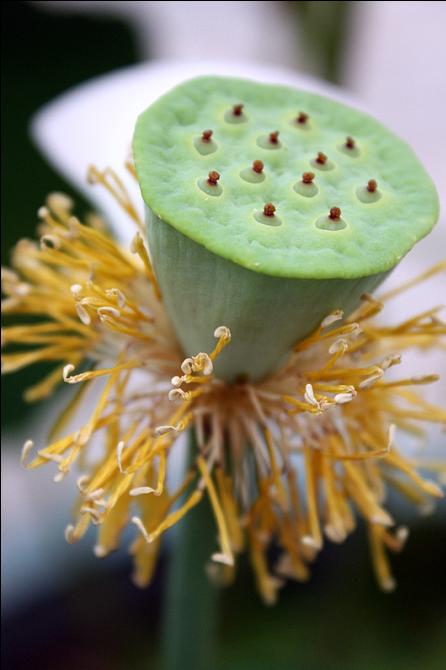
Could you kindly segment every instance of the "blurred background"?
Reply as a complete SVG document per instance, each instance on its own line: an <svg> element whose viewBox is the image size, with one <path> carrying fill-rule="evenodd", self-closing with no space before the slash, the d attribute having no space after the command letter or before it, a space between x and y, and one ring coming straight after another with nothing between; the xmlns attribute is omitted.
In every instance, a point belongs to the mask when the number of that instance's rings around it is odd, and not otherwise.
<svg viewBox="0 0 446 670"><path fill-rule="evenodd" d="M2 264L8 263L8 250L19 237L34 235L36 211L48 191L63 190L75 196L81 212L88 207L85 196L53 170L32 143L29 134L30 119L40 107L77 83L143 61L228 61L278 67L319 77L342 86L412 144L436 183L444 209L446 198L446 162L444 158L444 120L446 116L446 41L446 2L18 2L2 3ZM93 558L91 536L75 546L66 545L62 533L71 513L72 481L53 486L48 471L27 473L19 469L19 448L30 435L43 439L65 397L62 389L52 400L31 408L21 401L22 390L43 374L36 366L4 380L2 398L2 539L2 625L5 631L2 653L5 669L66 670L113 670L158 668L159 640L168 551L164 552L152 587L138 591L129 581L130 561L124 549L102 562ZM235 587L222 593L214 667L218 669L339 670L410 670L421 667L432 670L446 667L446 529L444 509L428 519L410 518L411 538L403 554L392 560L399 587L395 595L381 595L373 580L363 528L340 547L328 545L317 562L309 585L287 585L274 609L264 607L256 594L250 570L243 560ZM431 242L423 242L406 263L426 268L437 256L446 236L437 233ZM445 292L438 282L431 290L436 295Z"/></svg>

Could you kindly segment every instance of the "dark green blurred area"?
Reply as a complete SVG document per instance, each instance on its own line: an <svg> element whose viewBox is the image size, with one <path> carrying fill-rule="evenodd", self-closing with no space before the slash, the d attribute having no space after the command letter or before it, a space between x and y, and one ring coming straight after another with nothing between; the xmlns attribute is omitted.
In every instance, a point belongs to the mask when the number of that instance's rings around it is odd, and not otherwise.
<svg viewBox="0 0 446 670"><path fill-rule="evenodd" d="M443 519L415 521L406 551L391 559L400 588L394 595L382 595L374 582L368 556L365 532L361 529L341 547L329 544L317 561L310 584L286 586L276 607L266 609L257 594L247 559L243 559L235 585L222 593L217 643L212 670L442 670L446 665L446 533ZM124 24L111 18L45 13L32 3L8 2L2 6L2 87L2 263L7 263L10 246L21 237L34 235L37 209L48 191L64 190L77 197L72 188L51 170L29 141L28 128L30 117L40 106L68 88L101 73L135 62L137 57L133 36ZM5 622L4 670L158 670L163 596L168 565L167 555L162 558L153 587L140 592L129 581L130 561L122 553L122 560L98 562L91 556L91 571L74 575L68 590L29 600L32 605L15 611ZM2 395L3 425L11 426L15 420L27 421L27 407L20 400L22 389L37 380L42 373L37 367L6 378ZM347 3L288 3L309 31L325 5L330 18L323 25L333 42L346 34L340 22L330 31L330 22L346 12ZM330 54L325 66L325 76L339 80L340 72ZM193 617L196 602L192 593L189 614Z"/></svg>
<svg viewBox="0 0 446 670"><path fill-rule="evenodd" d="M78 206L82 210L83 200L57 173L52 170L32 144L28 132L30 118L37 109L67 89L88 79L126 65L136 62L135 45L130 31L123 23L104 16L91 18L72 14L54 14L38 9L36 3L6 2L2 4L2 95L1 104L2 124L1 139L2 143L1 254L2 265L8 264L10 249L21 237L34 237L37 220L36 213L48 192L63 191L75 196ZM37 381L47 368L35 366L3 379L2 406L2 425L6 426L24 418L31 407L22 401L23 389Z"/></svg>

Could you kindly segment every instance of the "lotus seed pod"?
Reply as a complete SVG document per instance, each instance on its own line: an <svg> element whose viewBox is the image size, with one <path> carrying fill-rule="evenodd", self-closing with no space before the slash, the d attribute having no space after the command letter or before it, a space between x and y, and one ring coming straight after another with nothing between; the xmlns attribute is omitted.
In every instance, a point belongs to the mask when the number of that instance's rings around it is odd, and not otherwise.
<svg viewBox="0 0 446 670"><path fill-rule="evenodd" d="M371 117L342 104L314 94L284 87L220 77L201 77L178 86L150 106L138 119L133 145L136 170L147 211L148 235L155 268L167 310L187 356L212 348L214 327L224 324L232 331L232 342L220 356L215 372L228 381L243 375L260 379L282 363L296 341L308 335L329 312L340 308L346 316L358 306L362 294L373 291L419 239L429 233L438 218L438 199L434 186L409 146Z"/></svg>

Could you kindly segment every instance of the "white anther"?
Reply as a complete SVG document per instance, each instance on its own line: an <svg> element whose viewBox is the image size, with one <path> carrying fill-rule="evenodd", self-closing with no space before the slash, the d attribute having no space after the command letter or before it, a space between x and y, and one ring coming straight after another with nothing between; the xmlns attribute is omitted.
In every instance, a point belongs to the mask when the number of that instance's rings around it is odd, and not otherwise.
<svg viewBox="0 0 446 670"><path fill-rule="evenodd" d="M99 488L89 493L86 493L86 500L90 500L96 504L99 502L105 504L105 501L97 501L104 492L104 488Z"/></svg>
<svg viewBox="0 0 446 670"><path fill-rule="evenodd" d="M112 317L118 318L122 315L121 314L119 310L113 307L105 306L97 308L97 311L100 319L103 320L103 318Z"/></svg>
<svg viewBox="0 0 446 670"><path fill-rule="evenodd" d="M380 368L384 371L388 369L390 367L401 363L401 355L399 354L392 354L388 356L380 363Z"/></svg>
<svg viewBox="0 0 446 670"><path fill-rule="evenodd" d="M63 371L63 380L68 383L70 383L70 376L73 371L74 371L75 367L73 364L68 364L64 366Z"/></svg>
<svg viewBox="0 0 446 670"><path fill-rule="evenodd" d="M138 248L143 242L142 238L139 232L137 232L132 239L130 247L131 252L135 255L138 251Z"/></svg>
<svg viewBox="0 0 446 670"><path fill-rule="evenodd" d="M98 544L93 547L93 551L94 555L98 558L102 558L106 556L108 554L107 553L106 549L102 546Z"/></svg>
<svg viewBox="0 0 446 670"><path fill-rule="evenodd" d="M402 548L405 544L406 543L409 536L409 528L406 526L402 526L397 529L396 533L396 537Z"/></svg>
<svg viewBox="0 0 446 670"><path fill-rule="evenodd" d="M334 400L336 404L344 404L350 402L355 397L356 393L339 393L334 396Z"/></svg>
<svg viewBox="0 0 446 670"><path fill-rule="evenodd" d="M321 328L324 329L343 318L343 311L341 310L336 310L323 319L320 325Z"/></svg>
<svg viewBox="0 0 446 670"><path fill-rule="evenodd" d="M58 192L54 192L49 194L47 198L47 202L49 207L53 210L59 208L65 210L71 210L73 207L73 201L70 197L63 193Z"/></svg>
<svg viewBox="0 0 446 670"><path fill-rule="evenodd" d="M170 401L174 401L185 400L189 398L189 394L181 389L180 388L176 388L171 390L170 390L168 394L168 397Z"/></svg>
<svg viewBox="0 0 446 670"><path fill-rule="evenodd" d="M87 506L83 506L79 511L83 514L90 514L91 518L92 521L94 525L98 525L100 523L101 519L101 512L96 509L92 507Z"/></svg>
<svg viewBox="0 0 446 670"><path fill-rule="evenodd" d="M113 288L106 290L106 296L112 298L116 298L117 303L120 308L124 308L126 304L126 299L122 291L116 288Z"/></svg>
<svg viewBox="0 0 446 670"><path fill-rule="evenodd" d="M229 329L225 326L220 326L215 329L214 333L214 337L217 338L223 338L229 340L231 339L231 333Z"/></svg>
<svg viewBox="0 0 446 670"><path fill-rule="evenodd" d="M207 376L212 374L213 370L213 365L212 361L210 357L207 353L199 353L193 357L193 368L195 372L200 372Z"/></svg>
<svg viewBox="0 0 446 670"><path fill-rule="evenodd" d="M131 519L131 523L132 523L137 526L144 538L147 543L151 543L150 537L142 521L139 517L135 516L134 515Z"/></svg>
<svg viewBox="0 0 446 670"><path fill-rule="evenodd" d="M320 408L320 404L315 397L313 387L311 384L306 384L304 397L307 402L313 406Z"/></svg>
<svg viewBox="0 0 446 670"><path fill-rule="evenodd" d="M346 339L344 338L338 338L338 339L334 341L331 345L328 350L329 354L332 355L341 352L346 352L348 348L348 343Z"/></svg>
<svg viewBox="0 0 446 670"><path fill-rule="evenodd" d="M381 580L380 583L381 588L386 592L391 592L395 590L396 588L396 582L393 577L389 576Z"/></svg>
<svg viewBox="0 0 446 670"><path fill-rule="evenodd" d="M38 218L42 219L42 220L46 219L49 215L49 211L47 207L45 206L40 206L42 207L38 208L37 213Z"/></svg>
<svg viewBox="0 0 446 670"><path fill-rule="evenodd" d="M182 362L181 367L181 369L183 373L188 375L192 374L193 370L193 359L191 358L187 358Z"/></svg>
<svg viewBox="0 0 446 670"><path fill-rule="evenodd" d="M56 483L60 483L67 475L68 474L68 470L61 470L53 477L53 481Z"/></svg>
<svg viewBox="0 0 446 670"><path fill-rule="evenodd" d="M61 241L60 240L57 236L50 234L44 234L40 239L40 245L41 249L44 249L48 247L52 248L59 249L61 245Z"/></svg>
<svg viewBox="0 0 446 670"><path fill-rule="evenodd" d="M14 293L19 296L23 297L29 294L31 290L31 286L25 282L19 282L14 288Z"/></svg>
<svg viewBox="0 0 446 670"><path fill-rule="evenodd" d="M161 425L163 426L158 426L155 430L155 432L157 436L161 436L173 431L179 430L175 427L170 425Z"/></svg>
<svg viewBox="0 0 446 670"><path fill-rule="evenodd" d="M30 452L33 448L35 443L31 440L26 440L22 448L20 462L21 466L25 468L27 467L27 458Z"/></svg>
<svg viewBox="0 0 446 670"><path fill-rule="evenodd" d="M74 297L77 298L81 292L82 290L82 285L78 284L73 284L70 288L70 290Z"/></svg>
<svg viewBox="0 0 446 670"><path fill-rule="evenodd" d="M176 388L177 388L182 384L184 380L183 377L178 376L174 376L171 380L171 384Z"/></svg>
<svg viewBox="0 0 446 670"><path fill-rule="evenodd" d="M68 543L73 544L76 540L76 538L74 534L74 525L70 524L66 526L64 533L65 539Z"/></svg>
<svg viewBox="0 0 446 670"><path fill-rule="evenodd" d="M359 383L359 388L362 389L371 387L373 384L383 376L384 372L380 367L377 372Z"/></svg>
<svg viewBox="0 0 446 670"><path fill-rule="evenodd" d="M88 475L83 474L79 476L76 482L77 487L78 489L81 493L85 493L85 486L89 479Z"/></svg>
<svg viewBox="0 0 446 670"><path fill-rule="evenodd" d="M225 565L232 566L234 565L234 561L233 557L223 553L217 552L213 554L212 553L211 559L215 562L221 563Z"/></svg>
<svg viewBox="0 0 446 670"><path fill-rule="evenodd" d="M322 544L321 541L315 539L313 536L309 535L306 535L302 536L301 541L303 545L309 547L318 551L322 548Z"/></svg>
<svg viewBox="0 0 446 670"><path fill-rule="evenodd" d="M124 475L125 471L122 466L122 455L123 451L126 447L126 445L124 441L120 441L117 446L116 453L119 471Z"/></svg>
<svg viewBox="0 0 446 670"><path fill-rule="evenodd" d="M75 307L77 314L79 318L84 325L90 325L91 323L91 318L87 310L86 310L84 306L77 302Z"/></svg>
<svg viewBox="0 0 446 670"><path fill-rule="evenodd" d="M140 487L136 487L130 490L129 493L130 496L136 496L149 494L154 493L155 489L146 486L142 486Z"/></svg>

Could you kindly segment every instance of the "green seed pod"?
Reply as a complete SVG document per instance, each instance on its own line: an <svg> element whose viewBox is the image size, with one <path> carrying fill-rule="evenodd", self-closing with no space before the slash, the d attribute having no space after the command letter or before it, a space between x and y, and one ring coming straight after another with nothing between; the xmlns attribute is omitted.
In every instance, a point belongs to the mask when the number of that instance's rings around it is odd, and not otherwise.
<svg viewBox="0 0 446 670"><path fill-rule="evenodd" d="M157 275L168 313L187 356L212 348L214 327L224 324L232 330L233 340L218 360L216 373L229 381L242 374L258 380L281 364L295 342L309 334L329 312L339 308L347 315L356 308L363 293L373 291L417 241L430 232L438 217L438 199L434 186L409 146L372 118L342 104L317 95L283 87L219 77L201 77L178 86L149 107L138 119L133 145L136 169L147 212L149 242Z"/></svg>

